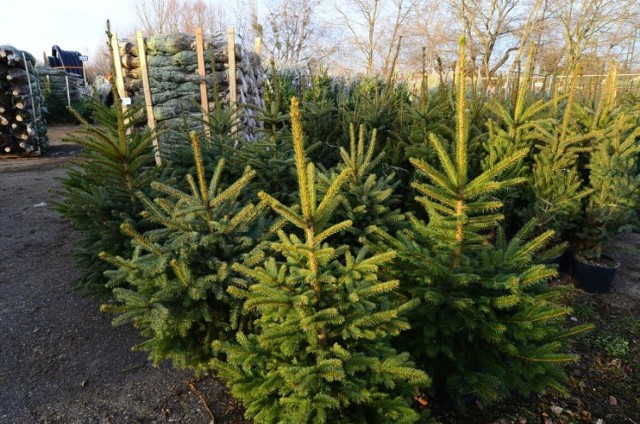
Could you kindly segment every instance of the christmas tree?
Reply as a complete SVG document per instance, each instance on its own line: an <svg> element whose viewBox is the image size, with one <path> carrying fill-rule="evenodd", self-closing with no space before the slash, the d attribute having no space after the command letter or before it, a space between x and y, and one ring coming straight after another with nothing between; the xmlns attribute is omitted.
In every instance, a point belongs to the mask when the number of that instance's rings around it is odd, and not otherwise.
<svg viewBox="0 0 640 424"><path fill-rule="evenodd" d="M123 221L139 230L148 227L137 219L143 207L136 193L147 190L151 181L159 175L159 171L153 169L152 142L154 135L150 130L133 130L135 109L123 110L118 101L112 109L93 99L94 119L99 126L91 124L76 114L82 125L80 130L68 136L68 140L82 146L84 160L73 165L62 180L61 199L55 206L57 211L71 222L82 234L82 240L75 250L76 266L83 272L75 284L76 288L101 294L109 293L105 287L106 281L103 274L110 266L99 258L100 251L116 255L126 255L132 252L130 239L119 230Z"/></svg>
<svg viewBox="0 0 640 424"><path fill-rule="evenodd" d="M248 289L229 288L231 293L245 301L245 307L256 314L254 332L239 332L235 342L215 342L213 347L227 358L223 360L213 358L211 364L246 408L246 416L259 423L295 423L414 422L418 415L409 406L417 387L428 383L427 375L413 368L407 353L399 353L390 346L390 338L408 327L401 314L415 302L393 303L391 296L399 281L380 281L377 277L378 268L393 259L394 252L370 256L366 247L358 250L348 247L332 247L329 241L333 235L350 227L350 220L333 223L333 214L339 202L339 192L349 176L348 167L337 175L323 196L316 187L316 167L305 159L298 104L295 97L292 101L291 114L299 197L296 205L288 206L263 192L260 197L292 226L290 232L279 231L279 241L272 244L273 254L263 265L255 267L238 264L233 267L254 282Z"/></svg>
<svg viewBox="0 0 640 424"><path fill-rule="evenodd" d="M227 287L234 285L246 286L246 281L232 269L234 262L244 263L249 266L262 260L261 244L269 235L267 223L261 212L265 205L240 202L242 192L256 173L247 167L241 177L226 187L221 184L225 160L220 159L211 179L207 181L197 136L191 134L196 167L196 178L189 174L186 178L189 191L185 192L165 183L153 182L152 187L158 195L153 201L141 193L137 194L145 206L143 217L160 227L142 234L128 224L123 225L123 230L131 239L135 249L131 257L120 257L105 253L101 256L119 269L107 273L114 288L115 303L102 306L104 310L118 314L114 324L133 322L147 340L137 347L149 351L149 357L155 362L170 358L178 366L204 371L212 355L211 346L212 341L226 338L248 320L240 314L241 304L227 294Z"/></svg>
<svg viewBox="0 0 640 424"><path fill-rule="evenodd" d="M631 114L620 113L614 119L611 126L596 140L589 155L588 169L589 173L589 193L577 227L576 247L584 258L598 261L602 254L602 244L618 233L630 231L637 227L638 219L637 209L640 204L640 167L638 163L640 128L638 124L638 117Z"/></svg>
<svg viewBox="0 0 640 424"><path fill-rule="evenodd" d="M416 200L424 206L429 218L428 223L412 217L411 228L393 237L380 230L382 249L394 248L399 253L392 269L394 277L402 281L401 289L407 298L422 299L421 304L410 312L411 329L398 339L398 345L407 348L418 365L434 379L434 395L438 401L452 401L460 406L472 399L487 402L514 392L526 395L540 391L550 386L560 388L563 375L561 364L577 359L566 351L565 340L585 327L563 330L563 320L571 311L557 302L563 291L547 283L557 272L534 259L554 235L550 230L532 238L533 221L526 225L509 241L500 227L502 203L494 197L499 191L524 181L523 177L503 178L502 174L520 161L527 150L514 151L475 177L470 177L468 165L468 125L464 80L464 43L461 43L461 54L458 63L457 111L455 137L449 149L439 137L431 136L431 141L438 156L438 167L419 160L412 160L419 174L413 186L420 194Z"/></svg>
<svg viewBox="0 0 640 424"><path fill-rule="evenodd" d="M399 209L400 199L396 192L401 181L395 177L394 172L384 176L379 166L384 154L375 155L377 130L373 130L370 138L366 140L364 126L360 125L357 139L354 127L350 127L350 143L348 152L344 147L339 150L342 161L333 169L329 172L318 174L320 190L325 192L339 173L348 170L349 174L339 199L339 205L334 213L335 219L349 219L353 224L333 240L341 240L347 244L355 244L362 237L366 237L372 227L377 227L393 233L406 225L405 215Z"/></svg>

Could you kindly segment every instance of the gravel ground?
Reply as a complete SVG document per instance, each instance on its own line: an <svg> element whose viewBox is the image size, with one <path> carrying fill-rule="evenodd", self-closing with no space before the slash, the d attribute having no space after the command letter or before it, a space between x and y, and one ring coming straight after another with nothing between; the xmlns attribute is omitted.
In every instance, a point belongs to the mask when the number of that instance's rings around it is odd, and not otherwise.
<svg viewBox="0 0 640 424"><path fill-rule="evenodd" d="M172 369L170 364L154 367L148 363L144 352L132 352L131 347L141 341L134 329L129 327L111 327L111 317L99 312L99 301L72 290L69 285L77 276L70 253L79 234L50 207L59 183L56 179L65 176L65 167L78 151L78 147L62 141L62 137L75 127L51 127L49 131L52 147L44 157L24 159L0 159L0 423L149 423L160 422L203 423L227 423L242 422L242 412L220 383L209 377L196 379L190 372Z"/></svg>

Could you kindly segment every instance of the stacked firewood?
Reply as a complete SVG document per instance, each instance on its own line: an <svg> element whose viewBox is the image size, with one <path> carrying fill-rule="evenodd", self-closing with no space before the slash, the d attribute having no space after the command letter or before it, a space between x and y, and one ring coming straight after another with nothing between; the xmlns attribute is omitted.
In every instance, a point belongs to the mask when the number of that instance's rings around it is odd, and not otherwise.
<svg viewBox="0 0 640 424"><path fill-rule="evenodd" d="M198 65L195 36L183 34L171 34L146 37L145 42L145 49L154 117L159 128L166 134L168 130L190 123L195 126L202 125L202 116L200 92L200 84L201 78L198 74ZM208 90L209 110L213 111L218 105L223 108L230 107L230 78L236 78L236 95L239 121L238 128L240 134L246 139L254 139L257 122L257 110L263 107L262 93L264 77L261 61L257 54L247 51L237 43L235 47L235 69L229 69L229 59L227 41L220 36L204 37L204 57ZM138 47L135 40L125 41L120 44L121 63L123 70L125 88L133 104L145 104Z"/></svg>
<svg viewBox="0 0 640 424"><path fill-rule="evenodd" d="M13 46L3 45L0 49L0 155L26 155L45 152L48 142L43 111L44 99L41 94L38 76L35 66L35 58L30 54L17 49Z"/></svg>

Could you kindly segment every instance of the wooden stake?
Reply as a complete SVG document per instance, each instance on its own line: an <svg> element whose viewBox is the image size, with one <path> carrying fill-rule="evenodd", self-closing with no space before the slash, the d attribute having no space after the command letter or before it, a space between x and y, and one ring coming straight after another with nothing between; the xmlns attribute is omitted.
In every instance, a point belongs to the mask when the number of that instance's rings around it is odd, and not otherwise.
<svg viewBox="0 0 640 424"><path fill-rule="evenodd" d="M258 56L261 56L262 48L262 46L261 37L256 37L255 42L254 49Z"/></svg>
<svg viewBox="0 0 640 424"><path fill-rule="evenodd" d="M228 68L229 84L230 106L234 112L233 121L234 123L232 129L235 134L237 130L236 118L237 106L236 62L235 51L235 32L233 26L229 26L227 31L228 39Z"/></svg>
<svg viewBox="0 0 640 424"><path fill-rule="evenodd" d="M154 157L157 166L161 166L162 162L157 135L155 132L156 125L153 108L153 103L146 58L146 52L143 34L139 29L136 33L136 37L138 49L138 56L140 60L140 65L145 101L147 120L147 126L154 132L154 136L152 142L154 149Z"/></svg>
<svg viewBox="0 0 640 424"><path fill-rule="evenodd" d="M211 143L211 133L209 123L209 108L207 84L205 79L206 75L204 52L204 46L202 28L198 27L196 30L196 48L198 64L198 73L201 78L200 81L200 91L202 112L203 116L205 137L207 142Z"/></svg>
<svg viewBox="0 0 640 424"><path fill-rule="evenodd" d="M127 97L124 82L122 70L122 65L119 50L119 45L117 37L115 33L112 33L111 38L111 45L113 52L114 66L116 75L114 76L117 90L124 110L126 110L127 103L123 100Z"/></svg>

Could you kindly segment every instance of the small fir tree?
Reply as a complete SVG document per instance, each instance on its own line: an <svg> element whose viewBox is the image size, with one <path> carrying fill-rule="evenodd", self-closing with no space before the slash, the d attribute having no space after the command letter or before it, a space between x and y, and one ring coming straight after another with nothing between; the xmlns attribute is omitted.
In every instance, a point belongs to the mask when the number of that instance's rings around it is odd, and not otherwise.
<svg viewBox="0 0 640 424"><path fill-rule="evenodd" d="M549 133L553 129L554 120L550 111L551 103L543 99L534 99L529 89L533 73L534 59L534 50L530 49L525 71L520 81L514 101L504 101L500 98L493 98L488 102L487 107L493 118L488 120L488 137L484 146L486 153L481 162L482 169L487 170L498 164L501 160L519 150L526 149L530 153L505 172L502 178L526 178L530 176L534 160L534 146L541 137L541 132ZM506 190L499 194L499 198L504 204L505 220L509 228L519 228L523 223L523 212L531 202L533 197L529 185L515 189Z"/></svg>
<svg viewBox="0 0 640 424"><path fill-rule="evenodd" d="M236 342L214 342L214 348L227 356L225 360L213 359L211 363L236 397L245 404L247 417L259 423L297 423L414 422L418 415L408 406L417 386L427 384L428 378L424 373L413 368L407 354L396 352L390 345L389 338L408 327L401 315L413 302L396 305L390 303L386 297L399 286L397 281L378 281L377 270L394 256L393 251L370 257L364 248L354 255L348 247L334 249L328 243L329 237L351 226L350 220L332 224L332 215L338 204L338 191L348 178L349 170L345 169L335 178L323 197L316 188L316 168L305 159L297 101L292 99L291 115L300 200L295 206L286 206L268 194L261 192L261 198L301 233L279 231L279 242L273 244L274 255L264 265L253 267L238 264L233 267L255 282L247 290L229 289L233 294L245 300L245 307L256 312L255 332L238 334ZM344 263L337 258L344 255Z"/></svg>
<svg viewBox="0 0 640 424"><path fill-rule="evenodd" d="M416 218L411 219L412 227L394 238L381 231L383 249L394 248L399 253L392 269L394 278L400 278L405 296L423 300L410 314L411 329L398 339L398 343L409 350L417 364L433 377L436 399L451 399L460 406L470 396L482 402L488 402L515 392L527 395L552 387L560 387L563 376L562 364L576 359L575 355L567 354L564 340L584 327L562 330L563 320L571 310L556 303L563 290L549 287L547 283L557 272L544 264L536 264L534 258L552 237L552 231L547 231L528 241L534 222L529 223L509 242L499 227L501 202L491 197L499 191L522 182L522 177L502 179L501 174L520 161L527 150L515 151L474 178L469 177L467 141L468 133L464 86L464 44L461 42L457 97L456 137L450 153L439 138L432 136L431 141L438 155L439 168L419 160L412 160L419 173L428 179L423 182L415 181L413 186L420 194L417 199L425 208L429 217L428 224Z"/></svg>
<svg viewBox="0 0 640 424"><path fill-rule="evenodd" d="M213 110L208 113L207 118L199 121L205 131L198 132L198 138L206 141L199 144L206 174L212 174L221 158L225 160L225 170L221 184L230 184L242 176L246 163L236 157L242 142L239 133L239 115L234 108L222 108L220 101L216 101ZM168 167L174 180L169 182L173 184L186 183L186 174L196 174L197 170L193 158L193 151L189 131L176 135L176 144L171 146L171 154L166 156L171 161ZM187 186L179 186L180 190L188 190Z"/></svg>
<svg viewBox="0 0 640 424"><path fill-rule="evenodd" d="M609 130L597 139L590 153L588 165L590 193L586 200L576 236L576 247L582 256L588 259L598 261L602 254L602 244L618 233L632 231L638 223L637 209L640 204L640 168L638 162L640 131L637 117L620 113Z"/></svg>
<svg viewBox="0 0 640 424"><path fill-rule="evenodd" d="M549 130L537 127L538 141L534 151L534 159L528 185L531 191L531 197L529 204L524 213L525 217L537 219L540 232L549 229L556 231L556 238L566 239L567 235L575 229L576 217L580 215L582 200L589 194L589 190L585 187L579 168L579 163L582 153L589 150L583 145L594 138L594 132L582 133L573 121L575 116L575 95L577 78L574 74L565 108L558 108L558 113L563 115L561 122Z"/></svg>
<svg viewBox="0 0 640 424"><path fill-rule="evenodd" d="M107 273L112 285L131 287L114 289L115 303L103 306L103 310L118 314L114 324L133 322L147 340L136 348L149 350L149 357L154 363L171 358L177 366L203 371L212 355L211 341L228 338L245 320L240 314L241 305L227 294L227 288L232 285L244 286L246 282L231 268L236 261L250 266L262 260L261 243L270 234L261 210L265 205L245 204L238 199L256 173L247 167L241 177L225 188L221 183L224 161L220 160L209 182L207 182L197 137L192 133L193 152L196 166L196 179L189 174L186 179L191 192L184 192L166 184L155 182L151 185L158 195L153 202L141 192L137 194L145 206L144 217L158 225L157 229L140 234L129 224L123 225L123 230L131 239L135 250L132 256L122 257L105 253L101 256L119 269Z"/></svg>
<svg viewBox="0 0 640 424"><path fill-rule="evenodd" d="M354 224L340 235L336 235L337 239L351 245L358 242L361 237L366 237L372 228L376 227L392 233L406 226L405 216L399 209L400 198L395 192L400 184L394 173L379 176L379 165L383 158L384 154L375 155L377 130L373 130L370 140L365 141L365 132L364 127L360 126L357 139L353 124L350 129L350 141L349 150L340 147L340 154L342 161L331 172L319 174L320 189L325 192L332 182L343 170L348 169L349 173L337 208L334 214L335 219L348 219Z"/></svg>
<svg viewBox="0 0 640 424"><path fill-rule="evenodd" d="M74 164L62 180L61 201L55 204L55 209L82 233L82 240L75 250L76 265L82 272L75 284L75 288L106 295L104 273L110 266L99 258L100 252L108 252L113 255L129 255L132 250L129 238L120 232L120 226L124 222L139 230L148 228L145 222L140 222L136 217L143 208L136 193L148 190L149 184L159 173L153 169L152 145L153 131L133 129L135 109L123 110L118 101L113 108L109 108L94 98L94 119L98 126L91 124L76 114L82 125L81 129L68 136L68 140L83 147L83 160Z"/></svg>
<svg viewBox="0 0 640 424"><path fill-rule="evenodd" d="M259 132L259 138L252 142L241 145L234 158L234 163L242 163L250 165L256 171L257 175L249 190L253 195L261 191L268 190L275 198L287 204L296 198L297 184L295 170L294 150L291 141L291 132L287 120L287 116L278 109L276 100L267 103L267 107L259 112L258 119L265 125ZM319 146L318 142L311 146L311 150Z"/></svg>

